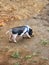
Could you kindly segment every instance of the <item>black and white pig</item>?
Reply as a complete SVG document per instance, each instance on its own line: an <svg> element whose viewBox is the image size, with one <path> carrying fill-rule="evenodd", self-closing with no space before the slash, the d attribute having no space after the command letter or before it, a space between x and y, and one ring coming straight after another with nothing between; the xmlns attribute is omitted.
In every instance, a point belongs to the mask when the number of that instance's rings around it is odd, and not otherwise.
<svg viewBox="0 0 49 65"><path fill-rule="evenodd" d="M9 40L13 40L13 42L16 42L17 36L24 37L26 37L31 38L33 33L33 32L32 28L28 25L24 25L26 26L22 26L14 27L10 29L6 32L7 33L5 34L10 33Z"/></svg>

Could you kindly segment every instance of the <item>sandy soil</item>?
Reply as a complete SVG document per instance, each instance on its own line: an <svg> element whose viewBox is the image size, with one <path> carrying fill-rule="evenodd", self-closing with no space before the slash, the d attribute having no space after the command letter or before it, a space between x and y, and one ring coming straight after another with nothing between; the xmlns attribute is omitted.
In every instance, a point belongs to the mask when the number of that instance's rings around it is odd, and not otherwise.
<svg viewBox="0 0 49 65"><path fill-rule="evenodd" d="M2 27L0 27L0 65L49 65L49 11L48 13L49 9L49 1L47 1L45 0L44 5L42 8L40 6L39 8L41 8L41 9L34 10L34 7L33 9L29 8L29 5L31 5L30 7L33 5L31 4L27 5L25 0L21 2L19 0L13 0L9 0L9 2L7 1L4 2L4 0L0 0L2 1L0 3L4 4L2 6L1 9L0 16L1 14L0 18L2 21L2 18L5 23L6 24ZM7 30L11 28L16 26L20 26L21 25L30 25L32 27L33 31L34 37L33 37L30 39L23 39L17 41L19 42L15 43L9 43L8 37L9 36L5 34ZM10 56L15 52L17 52L18 51L20 55L20 58L14 58ZM10 3L10 5L12 5L13 3L13 7L15 7L14 11L12 10L14 12L11 13L11 8L7 8L7 7L10 7L9 4ZM26 61L24 57L29 55L30 57L32 54L32 57L28 59L27 58ZM42 1L43 0L39 0L41 4ZM18 3L18 4L15 3L15 1L19 2ZM22 2L26 3L25 4L25 8L24 5ZM19 4L20 3L22 3L21 7ZM17 12L15 12L16 10L15 9L19 10ZM6 8L4 8L2 8L4 6L6 6ZM31 0L32 1L28 1L28 3L33 1ZM46 6L45 3L46 3L48 2L48 3ZM23 6L24 7L24 11L21 10L23 10ZM17 15L15 19L15 17L16 13ZM30 14L27 13L29 10L29 12ZM39 14L39 10L41 11ZM11 1L12 1L11 4L10 2ZM19 9L19 7L20 8L20 12ZM27 12L25 10L28 10ZM9 18L10 15L12 16L10 17ZM7 14L9 15L8 17ZM29 17L27 16L28 15L29 15ZM8 2L8 4L6 3ZM14 2L15 4L14 6ZM15 6L16 4L17 6ZM28 14L26 15L26 13ZM3 15L4 13L5 15ZM24 14L25 16L23 16Z"/></svg>

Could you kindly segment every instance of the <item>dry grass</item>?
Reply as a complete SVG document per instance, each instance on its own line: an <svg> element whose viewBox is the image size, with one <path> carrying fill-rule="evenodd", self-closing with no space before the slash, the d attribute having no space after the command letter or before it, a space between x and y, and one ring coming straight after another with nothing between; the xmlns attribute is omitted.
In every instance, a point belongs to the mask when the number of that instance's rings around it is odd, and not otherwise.
<svg viewBox="0 0 49 65"><path fill-rule="evenodd" d="M44 1L40 0L42 1L38 0L26 0L28 1L24 0L19 1L21 0L4 0L6 1L2 0L0 1L0 21L2 22L1 20L3 20L3 22L5 22L17 20L16 21L18 20L27 19L38 14L40 14L38 13L42 11L44 6L47 4L47 0ZM5 23L0 23L0 26L4 26L4 24Z"/></svg>

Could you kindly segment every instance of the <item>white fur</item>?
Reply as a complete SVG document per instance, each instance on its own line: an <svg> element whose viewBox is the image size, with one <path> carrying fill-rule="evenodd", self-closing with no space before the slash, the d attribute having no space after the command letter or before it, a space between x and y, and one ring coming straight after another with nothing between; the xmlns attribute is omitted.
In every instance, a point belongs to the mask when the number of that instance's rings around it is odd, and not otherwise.
<svg viewBox="0 0 49 65"><path fill-rule="evenodd" d="M19 36L23 36L24 34L27 30L27 28L25 28L25 29L21 35Z"/></svg>
<svg viewBox="0 0 49 65"><path fill-rule="evenodd" d="M16 37L17 39L18 34L12 34L12 38L15 43L16 41Z"/></svg>

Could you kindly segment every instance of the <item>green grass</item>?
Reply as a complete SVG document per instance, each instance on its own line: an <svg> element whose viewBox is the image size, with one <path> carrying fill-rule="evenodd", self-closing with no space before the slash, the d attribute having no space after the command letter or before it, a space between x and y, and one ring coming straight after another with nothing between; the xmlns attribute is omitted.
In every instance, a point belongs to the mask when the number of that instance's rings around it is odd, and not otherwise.
<svg viewBox="0 0 49 65"><path fill-rule="evenodd" d="M33 52L32 54L28 55L27 55L23 58L27 60L28 59L30 59L34 56L38 56L39 54L39 52Z"/></svg>
<svg viewBox="0 0 49 65"><path fill-rule="evenodd" d="M17 62L15 63L13 64L15 65L21 65Z"/></svg>
<svg viewBox="0 0 49 65"><path fill-rule="evenodd" d="M37 63L37 61L35 60L33 60L33 63Z"/></svg>
<svg viewBox="0 0 49 65"><path fill-rule="evenodd" d="M47 57L41 57L41 59L45 60L49 60L48 59Z"/></svg>
<svg viewBox="0 0 49 65"><path fill-rule="evenodd" d="M45 46L46 45L49 43L49 41L47 40L41 40L41 44Z"/></svg>
<svg viewBox="0 0 49 65"><path fill-rule="evenodd" d="M19 52L14 52L11 56L11 57L16 58L20 58L20 56Z"/></svg>
<svg viewBox="0 0 49 65"><path fill-rule="evenodd" d="M49 33L49 28L47 30Z"/></svg>
<svg viewBox="0 0 49 65"><path fill-rule="evenodd" d="M38 56L39 52L33 52L32 56Z"/></svg>
<svg viewBox="0 0 49 65"><path fill-rule="evenodd" d="M32 55L27 55L23 58L27 59L31 59L32 57Z"/></svg>

